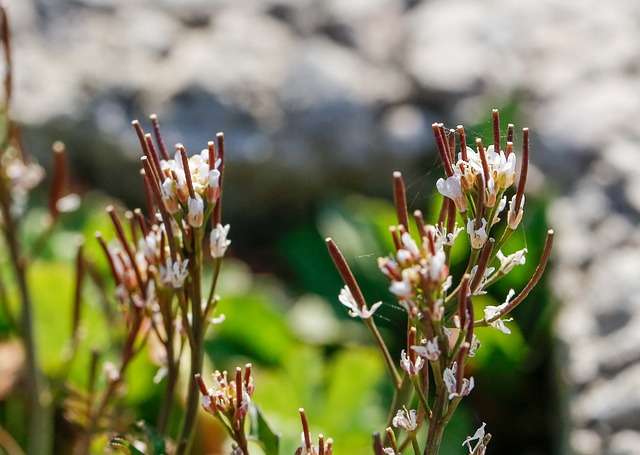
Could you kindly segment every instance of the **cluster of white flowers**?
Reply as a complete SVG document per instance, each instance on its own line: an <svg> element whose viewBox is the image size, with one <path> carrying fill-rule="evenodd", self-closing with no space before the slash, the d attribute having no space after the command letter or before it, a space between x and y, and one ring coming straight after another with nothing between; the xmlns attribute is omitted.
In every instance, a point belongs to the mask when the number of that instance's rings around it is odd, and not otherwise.
<svg viewBox="0 0 640 455"><path fill-rule="evenodd" d="M220 174L219 167L222 161L214 157L213 149L203 149L200 154L193 155L186 160L186 153L180 144L173 159L160 161L161 174L159 182L165 206L170 213L176 213L181 210L185 213L188 224L195 228L203 227L205 208L205 201L212 206L216 203L220 195Z"/></svg>
<svg viewBox="0 0 640 455"><path fill-rule="evenodd" d="M247 363L244 376L240 375L239 368L236 372L236 379L228 381L227 372L221 372L217 370L213 373L213 386L207 389L207 393L203 393L201 400L202 406L206 412L216 415L220 412L228 418L234 420L240 420L246 417L249 407L254 389L253 379L251 376L251 365ZM238 390L241 394L241 399L238 401Z"/></svg>
<svg viewBox="0 0 640 455"><path fill-rule="evenodd" d="M162 185L165 190L168 190L168 196L173 196L182 203L186 202L190 194L189 183L191 184L195 193L202 198L212 203L216 201L219 195L219 185L220 173L218 168L221 163L221 159L215 159L209 149L203 149L200 153L187 158L188 169L184 166L182 146L178 143L177 147L181 149L176 152L173 159L165 160L160 161L163 177Z"/></svg>
<svg viewBox="0 0 640 455"><path fill-rule="evenodd" d="M379 268L387 277L390 281L389 290L395 295L405 307L414 307L416 297L428 293L433 294L436 298L450 286L451 281L444 247L452 244L461 229L455 229L450 234L430 225L425 228L420 247L403 226L393 227L392 232L396 237L398 246L395 255L379 258L378 263Z"/></svg>
<svg viewBox="0 0 640 455"><path fill-rule="evenodd" d="M472 247L476 249L482 248L488 237L488 232L493 225L499 221L499 215L507 205L507 198L504 194L505 190L514 184L516 177L516 156L511 142L507 142L505 150L497 150L493 144L485 149L479 139L477 152L469 147L459 153L457 162L450 167L451 176L439 179L436 184L439 193L453 201L457 210L463 217L467 217L467 231ZM515 230L522 219L524 200L524 195L514 195L510 201L507 217L507 224L510 229ZM487 218L474 219L474 215L468 216L469 206L468 201L474 199L479 191L484 192L478 201L482 206L481 215L486 208ZM480 208L473 207L472 214ZM497 201L499 206L495 207Z"/></svg>
<svg viewBox="0 0 640 455"><path fill-rule="evenodd" d="M455 202L457 210L464 214L467 209L465 191L471 191L476 185L476 180L479 175L484 178L485 200L486 207L493 207L503 190L508 188L514 183L516 174L516 156L512 151L512 144L508 143L506 152L502 150L496 152L492 144L485 150L479 142L477 152L466 146L466 153L460 152L458 156L458 160L453 167L453 175L445 179L439 179L436 184L438 191Z"/></svg>

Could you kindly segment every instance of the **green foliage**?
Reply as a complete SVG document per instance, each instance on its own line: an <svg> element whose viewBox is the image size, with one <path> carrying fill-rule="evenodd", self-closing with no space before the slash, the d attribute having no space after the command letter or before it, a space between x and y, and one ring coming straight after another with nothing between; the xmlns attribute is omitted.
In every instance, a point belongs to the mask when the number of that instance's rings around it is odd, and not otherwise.
<svg viewBox="0 0 640 455"><path fill-rule="evenodd" d="M261 404L268 419L275 427L287 429L282 439L282 453L293 453L300 443L299 422L298 408L303 407L309 419L314 435L321 433L334 439L336 450L349 454L370 453L371 435L376 428L384 424L385 415L384 406L377 392L385 375L383 363L375 349L362 346L350 346L329 356L316 347L301 345L285 358L282 368L265 371L256 376L257 387L253 398Z"/></svg>
<svg viewBox="0 0 640 455"><path fill-rule="evenodd" d="M231 368L233 358L239 356L250 359L255 362L267 364L279 364L293 348L296 341L277 302L282 295L282 291L276 287L254 285L249 271L240 264L229 261L222 270L220 282L233 289L232 294L227 295L221 290L224 296L218 304L216 313L225 315L225 321L215 328L216 336L205 341L205 349L211 360L220 365Z"/></svg>
<svg viewBox="0 0 640 455"><path fill-rule="evenodd" d="M253 438L258 442L266 455L278 455L279 453L280 438L279 434L274 433L267 422L261 410L260 406L255 405L250 408L250 422L251 426L249 434Z"/></svg>

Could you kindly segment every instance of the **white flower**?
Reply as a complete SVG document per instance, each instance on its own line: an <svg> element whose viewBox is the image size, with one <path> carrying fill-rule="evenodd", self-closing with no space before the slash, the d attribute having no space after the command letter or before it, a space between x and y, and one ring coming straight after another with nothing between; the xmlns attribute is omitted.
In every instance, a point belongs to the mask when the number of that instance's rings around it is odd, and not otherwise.
<svg viewBox="0 0 640 455"><path fill-rule="evenodd" d="M457 210L462 213L466 212L467 206L466 198L462 189L460 177L454 175L445 179L440 178L436 183L437 190L444 196L454 201Z"/></svg>
<svg viewBox="0 0 640 455"><path fill-rule="evenodd" d="M511 152L507 158L501 149L498 153L494 152L494 146L490 145L487 149L487 155L489 163L497 185L504 189L505 189L512 185L515 180L516 164L516 155Z"/></svg>
<svg viewBox="0 0 640 455"><path fill-rule="evenodd" d="M213 169L208 172L208 178L206 194L207 200L210 202L215 202L219 195L219 183L220 173L217 169Z"/></svg>
<svg viewBox="0 0 640 455"><path fill-rule="evenodd" d="M212 412L213 408L212 407L212 401L210 396L208 395L203 395L201 399L201 403L204 409L210 412Z"/></svg>
<svg viewBox="0 0 640 455"><path fill-rule="evenodd" d="M186 174L182 168L177 168L172 171L175 172L175 189L178 199L182 202L186 202L189 197L189 190L188 185L186 179ZM182 162L180 159L179 164L180 162L180 166Z"/></svg>
<svg viewBox="0 0 640 455"><path fill-rule="evenodd" d="M140 238L138 244L138 248L144 255L144 256L148 262L154 264L157 260L159 252L159 246L161 242L161 237L157 229L149 232L149 234L143 238Z"/></svg>
<svg viewBox="0 0 640 455"><path fill-rule="evenodd" d="M500 221L500 217L498 215L503 211L506 206L507 202L507 197L503 196L500 201L494 217L492 221L492 226L496 224Z"/></svg>
<svg viewBox="0 0 640 455"><path fill-rule="evenodd" d="M484 271L483 276L481 279L479 284L473 294L474 295L482 295L486 294L486 290L485 292L484 289L488 282L495 269L494 267L487 267ZM478 266L476 264L472 269L470 275L470 281L473 281L478 270Z"/></svg>
<svg viewBox="0 0 640 455"><path fill-rule="evenodd" d="M104 363L103 367L103 371L106 378L109 382L116 382L120 380L120 373L116 366L111 362L108 361Z"/></svg>
<svg viewBox="0 0 640 455"><path fill-rule="evenodd" d="M470 454L475 454L484 453L484 451L479 453L480 446L484 446L485 429L486 423L483 422L481 426L477 429L473 436L468 436L462 444L462 446L467 445ZM471 447L471 441L475 441L474 440L478 441L474 448Z"/></svg>
<svg viewBox="0 0 640 455"><path fill-rule="evenodd" d="M515 291L511 289L508 294L506 299L504 303L498 306L488 306L484 309L485 319L490 326L499 330L506 334L512 334L509 328L505 326L504 322L508 322L512 320L512 319L503 320L499 318L491 322L488 322L492 319L497 315L502 313L510 303L511 298L515 295Z"/></svg>
<svg viewBox="0 0 640 455"><path fill-rule="evenodd" d="M475 356L475 352L481 347L481 343L474 333L470 345L469 350L469 354L468 352L469 357L473 357Z"/></svg>
<svg viewBox="0 0 640 455"><path fill-rule="evenodd" d="M439 238L443 245L449 246L453 245L455 240L459 233L465 229L462 227L458 227L457 221L454 226L453 232L449 233L447 230L446 226L442 226L442 232L438 229L432 226L428 226L427 229L428 231L432 229L437 232L437 237Z"/></svg>
<svg viewBox="0 0 640 455"><path fill-rule="evenodd" d="M506 274L510 272L515 266L525 264L526 260L525 255L528 251L526 248L519 250L512 254L505 257L501 250L495 255L499 260L501 264L499 269L499 273Z"/></svg>
<svg viewBox="0 0 640 455"><path fill-rule="evenodd" d="M166 365L162 365L158 370L155 375L153 379L153 384L158 384L166 377L168 373L168 369Z"/></svg>
<svg viewBox="0 0 640 455"><path fill-rule="evenodd" d="M469 218L467 225L467 232L469 236L472 248L475 249L481 249L489 237L486 230L487 225L487 221L482 217L482 226L478 229L475 228L475 219Z"/></svg>
<svg viewBox="0 0 640 455"><path fill-rule="evenodd" d="M211 232L210 237L210 250L211 254L214 259L222 258L224 255L228 246L231 244L231 240L226 239L230 228L229 224L222 226L219 222Z"/></svg>
<svg viewBox="0 0 640 455"><path fill-rule="evenodd" d="M13 192L24 194L36 186L44 178L45 174L44 170L40 165L35 162L24 162L22 159L15 157L8 157L7 160L3 156L3 163L5 174L9 181L8 183L11 190Z"/></svg>
<svg viewBox="0 0 640 455"><path fill-rule="evenodd" d="M400 269L397 262L392 259L388 257L379 257L377 261L379 270L389 279L394 279L400 276Z"/></svg>
<svg viewBox="0 0 640 455"><path fill-rule="evenodd" d="M447 388L447 389L450 393L453 392L455 393L457 389L456 385L455 368L456 364L454 363L454 369L446 368L443 374L443 379Z"/></svg>
<svg viewBox="0 0 640 455"><path fill-rule="evenodd" d="M453 278L452 277L450 274L444 281L442 284L442 292L445 293L451 287Z"/></svg>
<svg viewBox="0 0 640 455"><path fill-rule="evenodd" d="M514 183L516 174L516 157L515 153L510 153L508 158L504 159L504 154L501 150L499 164L494 163L494 170L497 174L496 183L502 188L506 189Z"/></svg>
<svg viewBox="0 0 640 455"><path fill-rule="evenodd" d="M434 361L438 359L440 355L440 351L437 336L426 342L426 346L412 346L411 348L419 355L429 360Z"/></svg>
<svg viewBox="0 0 640 455"><path fill-rule="evenodd" d="M180 208L178 199L176 195L174 182L171 178L167 178L162 182L161 189L162 195L165 206L169 213L173 214L177 212Z"/></svg>
<svg viewBox="0 0 640 455"><path fill-rule="evenodd" d="M503 211L506 206L507 202L507 197L505 196L503 196L500 201L499 205L498 206L497 213L499 213Z"/></svg>
<svg viewBox="0 0 640 455"><path fill-rule="evenodd" d="M392 281L389 290L399 298L404 299L411 297L414 293L414 287L420 280L420 266L416 266L402 270L401 275L402 281L396 280Z"/></svg>
<svg viewBox="0 0 640 455"><path fill-rule="evenodd" d="M493 207L496 201L498 189L493 178L494 177L490 177L486 183L485 194L486 197L485 204L488 207Z"/></svg>
<svg viewBox="0 0 640 455"><path fill-rule="evenodd" d="M404 232L401 236L401 240L404 247L409 252L416 258L420 257L420 250L414 240L408 232Z"/></svg>
<svg viewBox="0 0 640 455"><path fill-rule="evenodd" d="M203 225L204 217L204 203L201 196L197 193L194 193L195 198L189 197L188 200L188 214L187 219L189 224L193 227L198 228Z"/></svg>
<svg viewBox="0 0 640 455"><path fill-rule="evenodd" d="M402 410L398 410L396 416L393 418L392 423L396 428L401 428L408 432L411 432L416 430L418 426L416 412L416 410L407 410L405 406Z"/></svg>
<svg viewBox="0 0 640 455"><path fill-rule="evenodd" d="M390 292L400 298L406 298L411 296L413 289L411 284L405 281L393 281L389 288Z"/></svg>
<svg viewBox="0 0 640 455"><path fill-rule="evenodd" d="M396 257L398 264L399 264L405 267L409 266L413 262L415 258L411 253L409 250L403 248L399 248L396 253Z"/></svg>
<svg viewBox="0 0 640 455"><path fill-rule="evenodd" d="M425 363L424 359L421 357L417 357L415 363L411 361L411 358L406 354L405 350L402 350L401 355L401 359L400 364L402 369L406 371L411 376L415 376L423 367ZM412 349L416 347L418 346L413 346Z"/></svg>
<svg viewBox="0 0 640 455"><path fill-rule="evenodd" d="M364 304L362 308L359 308L350 290L346 285L341 290L338 298L341 303L349 309L348 314L352 317L358 317L362 319L367 319L371 317L375 312L382 304L382 302L378 302L373 305L370 310Z"/></svg>
<svg viewBox="0 0 640 455"><path fill-rule="evenodd" d="M166 285L170 285L175 289L182 288L184 281L188 276L188 272L187 268L189 261L188 259L180 264L180 261L173 262L169 256L165 261L165 265L160 265L159 269L162 282Z"/></svg>
<svg viewBox="0 0 640 455"><path fill-rule="evenodd" d="M465 378L462 379L462 384L460 388L460 392L458 392L458 386L456 376L457 364L455 361L452 368L446 368L443 374L443 379L449 393L449 398L450 400L456 397L462 397L468 395L474 387L474 378L470 377L469 379Z"/></svg>
<svg viewBox="0 0 640 455"><path fill-rule="evenodd" d="M525 202L525 198L523 194L520 207L517 213L515 211L515 207L516 199L517 195L514 195L509 203L509 208L507 216L507 224L511 230L515 230L518 226L522 218L523 214L523 209Z"/></svg>
<svg viewBox="0 0 640 455"><path fill-rule="evenodd" d="M445 271L446 267L446 260L447 260L445 252L441 249L436 252L436 254L430 257L428 270L429 272L429 278L433 281L440 281L442 276Z"/></svg>

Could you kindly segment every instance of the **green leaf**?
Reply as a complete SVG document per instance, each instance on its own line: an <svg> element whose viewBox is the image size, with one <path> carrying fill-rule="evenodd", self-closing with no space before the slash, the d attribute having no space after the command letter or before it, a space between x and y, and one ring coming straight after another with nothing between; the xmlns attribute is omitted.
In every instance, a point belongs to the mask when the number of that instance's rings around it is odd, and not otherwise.
<svg viewBox="0 0 640 455"><path fill-rule="evenodd" d="M146 455L139 450L130 442L124 439L120 438L113 438L109 443L110 446L113 447L123 453L130 455Z"/></svg>
<svg viewBox="0 0 640 455"><path fill-rule="evenodd" d="M266 455L278 455L280 439L280 435L273 432L265 419L260 407L256 405L252 405L250 409L250 418L251 424L250 435L258 441L262 447Z"/></svg>

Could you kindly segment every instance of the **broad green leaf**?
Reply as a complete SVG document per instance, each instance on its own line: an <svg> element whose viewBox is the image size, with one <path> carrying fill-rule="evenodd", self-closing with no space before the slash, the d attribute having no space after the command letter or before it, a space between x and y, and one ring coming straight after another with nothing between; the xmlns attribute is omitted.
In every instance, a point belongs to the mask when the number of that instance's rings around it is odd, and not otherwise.
<svg viewBox="0 0 640 455"><path fill-rule="evenodd" d="M251 424L250 435L258 441L262 447L266 455L278 455L280 438L279 434L274 433L265 419L265 418L260 407L256 405L252 405L250 409L250 418Z"/></svg>

